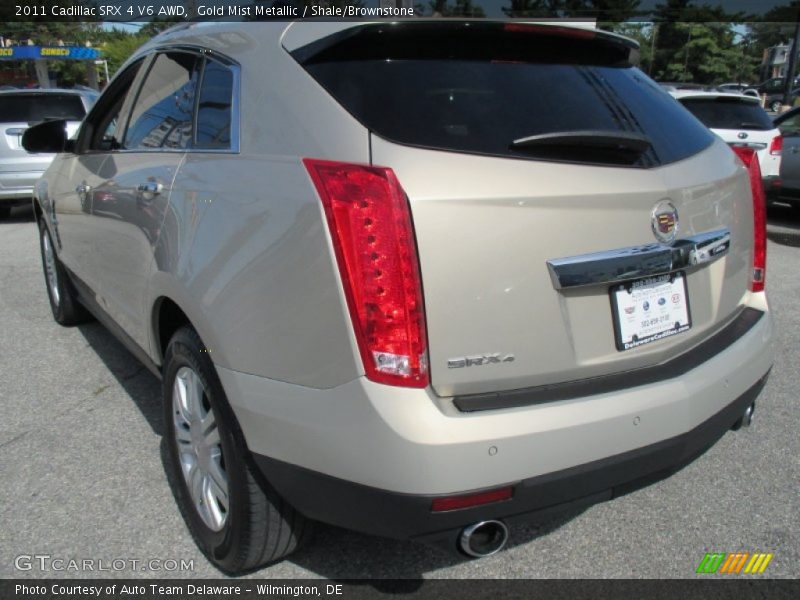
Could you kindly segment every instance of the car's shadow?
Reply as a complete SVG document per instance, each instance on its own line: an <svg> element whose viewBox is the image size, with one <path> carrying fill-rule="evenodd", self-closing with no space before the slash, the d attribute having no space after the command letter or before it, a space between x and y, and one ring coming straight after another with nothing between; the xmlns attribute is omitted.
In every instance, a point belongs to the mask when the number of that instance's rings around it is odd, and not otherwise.
<svg viewBox="0 0 800 600"><path fill-rule="evenodd" d="M0 220L0 225L22 223L27 223L34 220L34 214L32 205L25 205L23 206L13 207L9 215L1 219Z"/></svg>
<svg viewBox="0 0 800 600"><path fill-rule="evenodd" d="M416 583L383 583L381 579L396 578L420 581L424 573L470 561L456 553L454 549L430 546L415 542L394 540L370 536L318 523L308 544L285 560L328 579L371 579L370 585L381 591L414 592ZM98 322L78 325L78 330L140 411L155 434L161 437L160 452L163 466L174 492L174 482L169 473L161 395L161 382L141 364ZM583 512L584 508L550 517L541 524L512 528L508 544L509 548L530 542L538 537L553 532Z"/></svg>

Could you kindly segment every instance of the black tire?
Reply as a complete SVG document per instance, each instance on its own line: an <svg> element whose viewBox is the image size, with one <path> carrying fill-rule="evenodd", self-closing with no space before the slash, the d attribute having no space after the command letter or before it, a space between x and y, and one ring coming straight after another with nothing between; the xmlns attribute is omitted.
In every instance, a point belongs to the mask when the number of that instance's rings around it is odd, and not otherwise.
<svg viewBox="0 0 800 600"><path fill-rule="evenodd" d="M207 558L226 574L239 574L280 559L297 549L310 533L310 523L277 494L265 480L253 463L240 428L227 400L212 362L197 333L191 327L183 327L174 334L166 350L163 384L163 400L169 474L175 496L182 515L194 539ZM186 423L173 402L173 396L180 393L175 386L179 373L183 376L193 371L202 385L202 412L212 413L218 431L216 451L227 480L227 506L222 521L214 529L201 514L202 501L196 506L189 488L189 475L185 476L178 447L178 422ZM184 428L182 447L191 456L193 443L185 442L190 430ZM195 465L201 465L201 459L197 459ZM204 431L213 431L213 426ZM195 471L203 472L196 466Z"/></svg>
<svg viewBox="0 0 800 600"><path fill-rule="evenodd" d="M58 258L53 241L44 221L40 219L38 223L41 255L46 288L49 301L54 320L64 326L74 325L91 320L91 315L79 301L76 292L67 272Z"/></svg>
<svg viewBox="0 0 800 600"><path fill-rule="evenodd" d="M0 219L4 219L8 217L9 216L11 211L11 207L7 206L0 206Z"/></svg>

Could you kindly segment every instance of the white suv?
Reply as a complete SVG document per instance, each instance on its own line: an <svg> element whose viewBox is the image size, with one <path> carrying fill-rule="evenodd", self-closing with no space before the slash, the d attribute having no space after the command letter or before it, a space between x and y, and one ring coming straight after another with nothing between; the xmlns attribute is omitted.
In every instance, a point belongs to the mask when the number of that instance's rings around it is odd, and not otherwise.
<svg viewBox="0 0 800 600"><path fill-rule="evenodd" d="M756 97L733 93L686 91L677 90L669 92L698 119L726 142L733 146L753 149L758 157L765 192L768 196L774 194L780 186L780 166L783 143L783 138L780 131L760 105L760 100Z"/></svg>

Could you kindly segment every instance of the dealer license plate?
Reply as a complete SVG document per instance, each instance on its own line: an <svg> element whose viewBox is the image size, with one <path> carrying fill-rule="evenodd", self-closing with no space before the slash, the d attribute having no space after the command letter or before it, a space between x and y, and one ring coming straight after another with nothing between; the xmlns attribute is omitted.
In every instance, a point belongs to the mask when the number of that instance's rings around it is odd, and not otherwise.
<svg viewBox="0 0 800 600"><path fill-rule="evenodd" d="M685 275L681 272L643 279L612 287L610 291L615 330L616 346L618 350L624 351L685 332L691 328L691 322Z"/></svg>

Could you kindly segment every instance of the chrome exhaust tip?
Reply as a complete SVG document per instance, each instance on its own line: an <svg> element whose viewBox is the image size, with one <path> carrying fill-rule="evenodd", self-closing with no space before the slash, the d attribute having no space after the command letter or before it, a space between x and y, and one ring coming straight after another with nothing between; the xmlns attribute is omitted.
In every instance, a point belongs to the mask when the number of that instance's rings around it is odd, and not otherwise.
<svg viewBox="0 0 800 600"><path fill-rule="evenodd" d="M751 403L747 408L744 413L742 417L742 426L749 427L752 423L754 412L755 407L755 403Z"/></svg>
<svg viewBox="0 0 800 600"><path fill-rule="evenodd" d="M508 539L509 532L507 527L503 522L495 520L479 522L465 528L460 534L458 544L461 551L468 556L476 558L480 558L492 555L500 551L505 545Z"/></svg>
<svg viewBox="0 0 800 600"><path fill-rule="evenodd" d="M755 407L755 403L752 403L747 407L742 415L734 424L732 428L734 431L738 430L742 427L749 427L752 423Z"/></svg>

